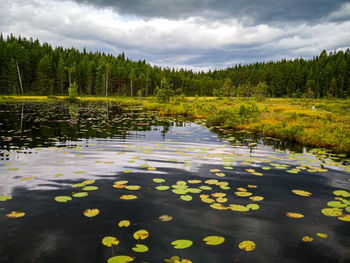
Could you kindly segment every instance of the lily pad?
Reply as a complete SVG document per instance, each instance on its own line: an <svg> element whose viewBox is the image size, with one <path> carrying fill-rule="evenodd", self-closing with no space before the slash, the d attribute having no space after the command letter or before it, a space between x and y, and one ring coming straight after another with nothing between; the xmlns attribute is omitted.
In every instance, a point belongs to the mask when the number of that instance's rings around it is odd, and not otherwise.
<svg viewBox="0 0 350 263"><path fill-rule="evenodd" d="M248 252L254 250L256 248L256 244L252 241L241 241L243 242L239 243L239 248L242 250L244 250Z"/></svg>
<svg viewBox="0 0 350 263"><path fill-rule="evenodd" d="M302 241L305 242L311 242L315 239L309 236L304 236L303 238L302 236Z"/></svg>
<svg viewBox="0 0 350 263"><path fill-rule="evenodd" d="M86 209L83 214L87 217L89 217L89 218L97 216L99 214L99 210L97 209Z"/></svg>
<svg viewBox="0 0 350 263"><path fill-rule="evenodd" d="M94 186L85 186L85 187L81 189L84 191L91 191L98 190L98 187Z"/></svg>
<svg viewBox="0 0 350 263"><path fill-rule="evenodd" d="M255 211L253 210L257 210L261 207L257 204L249 204L245 207L250 208L248 209Z"/></svg>
<svg viewBox="0 0 350 263"><path fill-rule="evenodd" d="M300 196L309 197L312 195L310 192L302 190L291 190L293 193Z"/></svg>
<svg viewBox="0 0 350 263"><path fill-rule="evenodd" d="M129 256L121 255L119 256L115 256L108 259L108 263L128 263L134 261L134 258L133 258Z"/></svg>
<svg viewBox="0 0 350 263"><path fill-rule="evenodd" d="M130 222L129 220L123 220L119 222L118 225L120 228L123 227L129 227L131 223Z"/></svg>
<svg viewBox="0 0 350 263"><path fill-rule="evenodd" d="M112 247L112 245L116 245L115 246L119 244L119 240L117 238L109 236L107 236L103 238L102 243L104 245L108 247Z"/></svg>
<svg viewBox="0 0 350 263"><path fill-rule="evenodd" d="M192 196L190 195L181 195L180 198L185 201L191 201L192 200Z"/></svg>
<svg viewBox="0 0 350 263"><path fill-rule="evenodd" d="M154 177L153 182L157 183L161 183L165 182L165 180L161 178L155 178Z"/></svg>
<svg viewBox="0 0 350 263"><path fill-rule="evenodd" d="M303 218L304 216L303 214L292 212L287 212L286 215L288 217L298 219Z"/></svg>
<svg viewBox="0 0 350 263"><path fill-rule="evenodd" d="M136 231L133 235L134 239L139 240L143 240L147 238L148 238L149 234L148 231L147 231L143 229Z"/></svg>
<svg viewBox="0 0 350 263"><path fill-rule="evenodd" d="M344 190L337 190L333 192L335 194L333 195L339 196L346 197L344 198L350 197L350 193Z"/></svg>
<svg viewBox="0 0 350 263"><path fill-rule="evenodd" d="M72 195L72 196L76 198L80 198L88 196L88 193L86 192L78 192L80 193L76 193Z"/></svg>
<svg viewBox="0 0 350 263"><path fill-rule="evenodd" d="M0 202L4 202L12 199L12 197L10 196L0 196Z"/></svg>
<svg viewBox="0 0 350 263"><path fill-rule="evenodd" d="M173 245L175 249L185 249L191 246L192 246L193 242L190 240L176 240L172 242L171 245Z"/></svg>
<svg viewBox="0 0 350 263"><path fill-rule="evenodd" d="M73 199L69 196L56 196L55 199L55 201L60 202L64 202L64 203L72 200Z"/></svg>
<svg viewBox="0 0 350 263"><path fill-rule="evenodd" d="M149 250L147 246L142 244L136 244L135 247L132 248L132 249L134 252L143 253L148 251Z"/></svg>
<svg viewBox="0 0 350 263"><path fill-rule="evenodd" d="M167 186L158 186L156 187L155 188L155 189L161 191L167 190L171 187Z"/></svg>
<svg viewBox="0 0 350 263"><path fill-rule="evenodd" d="M139 198L135 195L123 195L119 198L122 200L133 200Z"/></svg>
<svg viewBox="0 0 350 263"><path fill-rule="evenodd" d="M322 238L328 238L328 235L324 233L317 233L317 237L318 236Z"/></svg>
<svg viewBox="0 0 350 263"><path fill-rule="evenodd" d="M350 214L346 214L348 215L342 215L337 218L342 221L350 222Z"/></svg>
<svg viewBox="0 0 350 263"><path fill-rule="evenodd" d="M19 218L25 216L26 213L25 212L17 211L13 211L10 213L5 215L9 218Z"/></svg>
<svg viewBox="0 0 350 263"><path fill-rule="evenodd" d="M207 245L218 245L222 244L225 240L225 238L224 237L216 236L208 236L203 239L203 240L206 244Z"/></svg>
<svg viewBox="0 0 350 263"><path fill-rule="evenodd" d="M324 215L333 217L337 217L342 215L342 209L338 208L325 208L320 211L324 214Z"/></svg>
<svg viewBox="0 0 350 263"><path fill-rule="evenodd" d="M164 221L162 222L170 221L174 218L173 217L168 215L163 215L159 217L159 220Z"/></svg>

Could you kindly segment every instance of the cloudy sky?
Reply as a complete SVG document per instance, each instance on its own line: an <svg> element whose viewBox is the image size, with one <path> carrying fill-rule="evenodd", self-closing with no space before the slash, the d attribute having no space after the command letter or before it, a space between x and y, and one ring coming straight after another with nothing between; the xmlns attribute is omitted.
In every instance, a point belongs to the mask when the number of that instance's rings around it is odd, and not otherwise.
<svg viewBox="0 0 350 263"><path fill-rule="evenodd" d="M310 58L324 50L330 51L350 48L350 0L267 0L263 1L253 0L76 0L72 1L56 0L0 0L0 32L28 37L38 38L42 42L50 42L53 46L60 45L66 47L86 48L93 51L99 50L116 55L124 51L127 56L135 60L145 59L152 64L173 67L184 67L196 70L227 67L240 63L246 63L301 57Z"/></svg>

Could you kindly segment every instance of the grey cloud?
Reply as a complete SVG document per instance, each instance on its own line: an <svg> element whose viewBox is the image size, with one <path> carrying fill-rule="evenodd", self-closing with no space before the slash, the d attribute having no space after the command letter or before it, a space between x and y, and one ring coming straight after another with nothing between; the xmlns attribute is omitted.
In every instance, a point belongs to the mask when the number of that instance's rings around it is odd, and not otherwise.
<svg viewBox="0 0 350 263"><path fill-rule="evenodd" d="M112 8L121 14L127 14L145 18L145 19L157 17L175 19L181 19L196 16L204 17L207 19L224 19L237 18L241 23L248 24L275 24L287 22L292 23L315 23L326 20L331 13L342 10L346 3L350 2L349 0L280 0L265 0L267 1L256 0L157 0L73 0L79 3L86 3L103 8ZM350 20L349 14L344 14L337 17L340 20Z"/></svg>

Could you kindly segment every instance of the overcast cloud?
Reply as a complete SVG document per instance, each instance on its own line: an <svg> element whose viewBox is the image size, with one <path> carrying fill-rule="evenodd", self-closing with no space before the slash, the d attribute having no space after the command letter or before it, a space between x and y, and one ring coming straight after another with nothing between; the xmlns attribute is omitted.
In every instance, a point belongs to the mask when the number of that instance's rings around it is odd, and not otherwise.
<svg viewBox="0 0 350 263"><path fill-rule="evenodd" d="M1 0L2 6L0 10L0 32L34 38L51 43L53 46L60 45L67 47L86 48L93 51L97 50L116 55L124 51L127 56L135 60L145 59L152 64L173 67L184 67L196 70L231 66L238 63L247 63L299 57L309 58L320 53L324 48L328 51L350 48L350 1L326 0L282 0L276 1L236 0L133 0L123 1L105 0L93 1L87 0L65 1L43 0Z"/></svg>

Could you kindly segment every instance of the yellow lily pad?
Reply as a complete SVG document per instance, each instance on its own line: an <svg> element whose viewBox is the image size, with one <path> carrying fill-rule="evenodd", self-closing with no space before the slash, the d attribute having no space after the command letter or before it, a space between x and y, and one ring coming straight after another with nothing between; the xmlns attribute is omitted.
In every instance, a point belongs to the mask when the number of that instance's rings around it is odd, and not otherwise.
<svg viewBox="0 0 350 263"><path fill-rule="evenodd" d="M107 236L102 239L102 244L108 247L112 247L112 245L117 245L119 244L119 240L117 238L109 236Z"/></svg>
<svg viewBox="0 0 350 263"><path fill-rule="evenodd" d="M139 240L143 240L147 238L148 238L149 234L148 231L147 231L143 229L136 231L133 235L134 239Z"/></svg>
<svg viewBox="0 0 350 263"><path fill-rule="evenodd" d="M25 216L25 212L17 211L13 211L10 213L5 215L9 218L19 218Z"/></svg>
<svg viewBox="0 0 350 263"><path fill-rule="evenodd" d="M317 233L317 237L318 236L322 238L328 238L328 235L324 233Z"/></svg>
<svg viewBox="0 0 350 263"><path fill-rule="evenodd" d="M122 200L133 200L139 198L135 195L123 195L119 198Z"/></svg>
<svg viewBox="0 0 350 263"><path fill-rule="evenodd" d="M348 215L342 215L337 218L342 221L350 222L350 214L346 214Z"/></svg>
<svg viewBox="0 0 350 263"><path fill-rule="evenodd" d="M131 223L130 222L129 220L123 220L119 222L118 225L120 228L123 227L129 227Z"/></svg>
<svg viewBox="0 0 350 263"><path fill-rule="evenodd" d="M302 241L305 242L311 242L315 239L309 236L304 236L303 238L302 236Z"/></svg>
<svg viewBox="0 0 350 263"><path fill-rule="evenodd" d="M225 238L220 236L208 236L203 239L203 240L206 244L207 245L218 245L222 244L225 240Z"/></svg>
<svg viewBox="0 0 350 263"><path fill-rule="evenodd" d="M252 196L248 198L251 200L257 202L264 200L264 197L260 196Z"/></svg>
<svg viewBox="0 0 350 263"><path fill-rule="evenodd" d="M337 217L342 215L342 209L338 208L325 208L321 210L322 213L327 216Z"/></svg>
<svg viewBox="0 0 350 263"><path fill-rule="evenodd" d="M242 250L244 250L248 252L254 250L256 248L256 244L252 241L241 241L243 242L239 243L239 248Z"/></svg>
<svg viewBox="0 0 350 263"><path fill-rule="evenodd" d="M168 215L161 215L163 216L159 216L159 220L164 221L162 222L170 221L174 218L173 217Z"/></svg>
<svg viewBox="0 0 350 263"><path fill-rule="evenodd" d="M97 216L99 214L99 210L97 209L86 209L83 213L85 216L90 218L93 217Z"/></svg>
<svg viewBox="0 0 350 263"><path fill-rule="evenodd" d="M235 195L239 197L248 197L252 195L253 194L249 192L245 192L239 191L234 193L236 194Z"/></svg>
<svg viewBox="0 0 350 263"><path fill-rule="evenodd" d="M12 197L10 196L0 196L0 201L3 202L7 201L12 199Z"/></svg>
<svg viewBox="0 0 350 263"><path fill-rule="evenodd" d="M234 204L230 204L228 209L233 210L231 211L242 212L248 212L249 210L250 209L246 207L246 206Z"/></svg>
<svg viewBox="0 0 350 263"><path fill-rule="evenodd" d="M291 190L293 193L300 196L309 197L312 195L310 192L302 190Z"/></svg>
<svg viewBox="0 0 350 263"><path fill-rule="evenodd" d="M304 217L304 215L300 213L291 212L287 212L286 215L288 217L292 218L299 219Z"/></svg>
<svg viewBox="0 0 350 263"><path fill-rule="evenodd" d="M140 189L142 187L138 185L127 185L126 184L125 189L135 191Z"/></svg>

